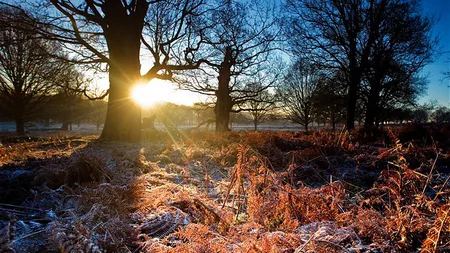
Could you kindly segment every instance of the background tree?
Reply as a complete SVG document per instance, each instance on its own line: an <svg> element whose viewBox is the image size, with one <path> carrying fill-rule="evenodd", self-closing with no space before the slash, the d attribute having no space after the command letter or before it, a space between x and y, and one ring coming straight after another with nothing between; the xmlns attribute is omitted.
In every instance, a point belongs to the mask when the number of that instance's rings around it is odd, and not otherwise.
<svg viewBox="0 0 450 253"><path fill-rule="evenodd" d="M429 116L430 116L428 110L421 108L419 108L413 111L413 121L416 123L424 123L428 122Z"/></svg>
<svg viewBox="0 0 450 253"><path fill-rule="evenodd" d="M148 110L146 114L155 117L156 122L163 124L167 128L171 129L175 129L181 126L186 125L194 124L194 120L195 116L194 115L193 108L185 105L180 105L168 102L157 104L150 108Z"/></svg>
<svg viewBox="0 0 450 253"><path fill-rule="evenodd" d="M315 106L314 102L314 98L320 84L325 79L320 74L317 66L306 59L299 59L291 68L278 89L278 96L280 97L282 105L287 115L288 119L303 126L307 131L309 126L313 121L313 114Z"/></svg>
<svg viewBox="0 0 450 253"><path fill-rule="evenodd" d="M260 83L257 82L253 83L248 83L246 89L249 90L254 90L257 95L251 99L250 99L238 107L243 111L246 111L252 120L254 127L255 132L259 124L265 121L269 118L270 114L277 106L277 100L275 94L268 90L264 90L260 91L264 85Z"/></svg>
<svg viewBox="0 0 450 253"><path fill-rule="evenodd" d="M16 131L23 134L25 130L25 123L31 119L36 118L37 114L50 100L51 95L55 93L57 88L66 79L71 78L68 74L73 66L52 57L47 53L51 51L60 51L56 45L44 39L27 27L25 23L17 23L18 20L26 20L28 24L35 24L36 20L25 12L12 8L2 6L0 9L0 93L2 98L0 101L0 107L4 114L16 121Z"/></svg>
<svg viewBox="0 0 450 253"><path fill-rule="evenodd" d="M450 123L450 109L444 106L440 106L442 107L439 107L433 112L431 116L436 123Z"/></svg>
<svg viewBox="0 0 450 253"><path fill-rule="evenodd" d="M61 130L72 130L72 122L79 122L86 117L90 110L88 101L83 98L83 94L81 91L88 89L88 82L80 72L73 68L67 70L68 72L64 74L67 77L60 82L56 90L56 94L51 97L50 102L48 106L52 108L52 119L62 123Z"/></svg>
<svg viewBox="0 0 450 253"><path fill-rule="evenodd" d="M230 112L236 113L240 111L237 106L256 96L260 92L270 87L270 82L265 81L266 86L260 86L260 90L248 90L244 83L253 82L257 79L266 79L273 78L268 62L270 54L277 49L276 41L279 32L276 28L278 22L275 17L275 13L272 6L256 1L243 1L225 0L221 6L213 11L210 16L204 17L211 25L211 29L203 31L202 36L208 45L206 49L208 69L204 69L200 72L191 73L190 79L180 81L180 88L216 97L215 98L216 131L229 131Z"/></svg>
<svg viewBox="0 0 450 253"><path fill-rule="evenodd" d="M287 5L289 12L290 23L287 30L293 52L299 55L307 55L323 68L331 70L341 70L345 74L348 91L347 96L347 115L346 125L348 129L352 129L357 115L361 84L365 77L368 68L373 69L369 74L373 78L370 99L370 107L366 102L364 105L367 116L367 122L373 122L376 100L377 94L383 94L380 81L388 83L392 77L388 77L383 68L389 64L382 65L387 61L392 62L391 66L402 66L402 72L409 73L414 69L419 69L429 56L429 52L421 52L430 48L429 30L434 23L418 14L419 2L414 0L402 1L390 0L288 0ZM414 59L410 66L402 65L409 60ZM408 83L402 81L402 85ZM376 75L373 70L377 70Z"/></svg>
<svg viewBox="0 0 450 253"><path fill-rule="evenodd" d="M43 0L40 8L53 7L55 9L47 10L42 18L43 22L51 24L52 31L40 31L51 39L62 42L66 50L77 56L72 59L73 62L88 64L102 64L107 67L110 81L107 114L101 138L112 140L124 140L135 141L140 139L141 117L140 106L132 100L130 94L135 85L140 82L146 83L154 78L171 79L173 71L197 68L201 62L195 62L195 51L199 46L199 38L193 34L191 29L195 19L203 12L204 0L167 0L157 1L135 0L105 0L97 1ZM154 64L147 69L141 69L141 60L144 56L151 59ZM36 3L30 0L30 4Z"/></svg>
<svg viewBox="0 0 450 253"><path fill-rule="evenodd" d="M433 100L430 101L421 105L417 105L413 111L413 122L418 123L427 123L430 119L431 113L436 109L437 105L437 101Z"/></svg>
<svg viewBox="0 0 450 253"><path fill-rule="evenodd" d="M414 116L413 113L414 113L412 109L409 107L403 107L401 108L393 108L393 109L386 112L385 113L386 116L383 118L388 121L392 121L401 124L405 122L412 121Z"/></svg>
<svg viewBox="0 0 450 253"><path fill-rule="evenodd" d="M363 85L363 90L366 89L367 102L366 107L365 126L370 127L374 125L378 126L379 121L382 120L382 112L388 111L396 107L400 107L414 104L417 98L424 90L426 83L419 75L420 70L429 62L433 54L435 41L430 37L433 21L428 17L422 16L420 7L418 1L388 1L386 5L384 16L384 22L380 23L378 31L382 35L375 39L365 77L368 85Z"/></svg>
<svg viewBox="0 0 450 253"><path fill-rule="evenodd" d="M342 72L337 72L333 77L328 78L323 82L319 83L319 84L313 98L314 102L314 113L316 117L321 118L330 124L333 130L335 130L338 123L343 122L345 118L346 108L346 86L345 81L343 76L339 75Z"/></svg>
<svg viewBox="0 0 450 253"><path fill-rule="evenodd" d="M89 106L87 118L88 122L95 124L97 132L98 130L99 132L101 124L104 124L106 116L107 106L107 102L103 100L90 100L92 101L87 101L89 102Z"/></svg>
<svg viewBox="0 0 450 253"><path fill-rule="evenodd" d="M358 97L359 89L363 73L367 65L372 45L377 34L376 29L381 20L387 0L318 0L287 0L287 7L290 14L290 24L288 27L288 35L293 47L293 51L300 55L310 54L316 62L326 68L344 71L347 80L348 94L347 102L346 125L348 129L354 128L355 114Z"/></svg>
<svg viewBox="0 0 450 253"><path fill-rule="evenodd" d="M200 103L195 103L192 108L196 124L196 127L193 129L197 129L203 126L205 126L208 130L211 125L215 123L214 104L214 102L204 102L202 103L198 102Z"/></svg>

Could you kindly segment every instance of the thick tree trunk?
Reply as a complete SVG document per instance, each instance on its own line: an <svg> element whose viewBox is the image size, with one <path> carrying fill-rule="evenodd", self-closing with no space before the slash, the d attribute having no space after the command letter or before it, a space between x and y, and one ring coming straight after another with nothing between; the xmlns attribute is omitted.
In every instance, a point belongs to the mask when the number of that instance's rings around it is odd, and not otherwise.
<svg viewBox="0 0 450 253"><path fill-rule="evenodd" d="M358 97L358 93L362 76L362 72L364 68L365 60L361 59L364 63L362 62L358 63L358 53L356 38L357 34L352 34L350 37L349 67L349 74L348 78L349 84L348 93L346 126L349 130L355 128L356 108ZM361 58L367 57L365 56L361 56Z"/></svg>
<svg viewBox="0 0 450 253"><path fill-rule="evenodd" d="M216 130L217 132L221 132L230 131L229 126L229 118L230 120L229 113L229 104L228 100L229 95L227 93L226 96L220 95L219 91L217 95L217 100L215 109L216 121Z"/></svg>
<svg viewBox="0 0 450 253"><path fill-rule="evenodd" d="M258 121L255 119L253 123L254 123L254 131L257 131Z"/></svg>
<svg viewBox="0 0 450 253"><path fill-rule="evenodd" d="M141 126L141 107L131 99L132 90L140 79L140 60L139 56L140 44L140 39L142 28L135 24L127 16L127 19L120 21L106 34L110 56L110 62L109 77L110 85L106 119L101 138L107 140L130 141L134 142L140 140Z"/></svg>
<svg viewBox="0 0 450 253"><path fill-rule="evenodd" d="M233 65L232 52L231 47L228 46L225 51L225 55L219 71L218 84L218 89L216 92L217 99L215 107L216 125L216 132L221 132L230 131L229 126L230 112L232 108L232 103L230 95L229 86L230 79L231 75L231 66Z"/></svg>
<svg viewBox="0 0 450 253"><path fill-rule="evenodd" d="M136 77L129 80L123 78L126 74L120 70L111 67L110 72L110 88L106 119L101 136L102 139L110 140L131 141L140 141L141 117L140 106L133 101L131 97L132 88L139 78Z"/></svg>

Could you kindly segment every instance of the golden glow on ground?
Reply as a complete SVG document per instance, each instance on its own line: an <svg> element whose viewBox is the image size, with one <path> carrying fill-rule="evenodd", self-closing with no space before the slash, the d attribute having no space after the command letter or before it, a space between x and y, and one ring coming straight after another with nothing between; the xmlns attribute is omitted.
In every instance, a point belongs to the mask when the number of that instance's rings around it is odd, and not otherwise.
<svg viewBox="0 0 450 253"><path fill-rule="evenodd" d="M139 104L143 107L150 107L156 104L166 102L176 103L177 104L190 105L201 100L201 96L195 93L184 91L176 90L173 84L167 81L157 79L153 79L153 80L146 84L138 84L133 90L131 95L134 101Z"/></svg>

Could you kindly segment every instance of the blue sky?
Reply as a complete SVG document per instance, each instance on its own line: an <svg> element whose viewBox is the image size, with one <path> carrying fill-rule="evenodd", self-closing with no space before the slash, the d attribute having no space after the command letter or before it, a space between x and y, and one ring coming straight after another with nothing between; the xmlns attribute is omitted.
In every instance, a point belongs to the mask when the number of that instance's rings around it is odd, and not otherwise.
<svg viewBox="0 0 450 253"><path fill-rule="evenodd" d="M433 34L439 37L440 46L439 47L444 54L440 55L436 55L433 63L428 65L423 69L423 73L428 75L429 83L427 95L420 100L422 102L426 102L430 100L437 100L438 103L445 106L450 106L450 92L449 88L450 84L450 78L443 80L444 76L442 72L450 70L450 0L423 0L422 3L424 14L431 15L438 17L439 19L433 30Z"/></svg>

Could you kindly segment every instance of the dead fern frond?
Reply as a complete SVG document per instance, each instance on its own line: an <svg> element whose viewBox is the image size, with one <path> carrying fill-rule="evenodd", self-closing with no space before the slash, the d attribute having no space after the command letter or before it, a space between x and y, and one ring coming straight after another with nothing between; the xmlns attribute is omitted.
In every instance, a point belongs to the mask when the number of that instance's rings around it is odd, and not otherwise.
<svg viewBox="0 0 450 253"><path fill-rule="evenodd" d="M426 240L422 243L422 252L445 252L450 250L450 204L443 205L438 211L437 217L432 227L428 231Z"/></svg>
<svg viewBox="0 0 450 253"><path fill-rule="evenodd" d="M92 234L80 223L70 227L63 225L58 222L53 223L52 237L57 245L59 250L63 253L73 253L77 252L94 253L102 253L103 251L98 244L98 242Z"/></svg>
<svg viewBox="0 0 450 253"><path fill-rule="evenodd" d="M92 239L85 236L81 234L76 235L74 234L67 234L64 232L59 232L55 235L54 239L56 242L61 253L73 253L77 252L92 253L100 253L104 252L101 249Z"/></svg>
<svg viewBox="0 0 450 253"><path fill-rule="evenodd" d="M6 225L0 232L0 252L10 253L14 253L16 252L13 248L13 243L15 239L16 234L16 220L14 216L10 214L9 220Z"/></svg>
<svg viewBox="0 0 450 253"><path fill-rule="evenodd" d="M162 238L177 230L179 227L183 227L190 223L190 218L179 209L173 210L161 210L156 213L149 216L145 218L143 223L139 225L138 229L138 233L141 234L143 233L151 237Z"/></svg>

